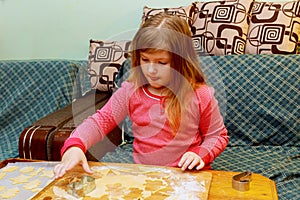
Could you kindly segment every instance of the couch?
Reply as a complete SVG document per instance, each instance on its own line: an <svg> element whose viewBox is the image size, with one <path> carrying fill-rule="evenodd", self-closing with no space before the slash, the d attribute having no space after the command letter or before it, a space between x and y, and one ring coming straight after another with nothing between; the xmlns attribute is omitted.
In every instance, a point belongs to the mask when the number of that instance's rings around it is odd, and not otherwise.
<svg viewBox="0 0 300 200"><path fill-rule="evenodd" d="M300 171L300 126L299 122L300 116L299 108L300 84L300 55L295 54L287 55L261 54L247 54L243 55L205 56L199 56L199 61L207 77L208 82L216 89L216 94L226 126L229 132L230 140L229 144L225 150L214 162L212 166L214 170L237 171L250 171L261 174L275 181L280 199L299 199ZM15 66L19 69L26 69L22 76L16 75L14 79L4 85L6 89L1 85L1 95L8 97L2 101L1 112L1 151L2 160L7 158L18 157L18 140L22 129L37 122L39 118L45 119L75 103L93 91L88 85L89 81L86 71L87 61L66 61L49 60L45 61L0 61L1 72L17 71L11 66ZM111 150L99 161L132 163L132 143L133 139L130 127L130 120L126 119L121 127L124 135L122 144ZM124 61L114 82L118 85L122 79L126 78L127 72L130 67L130 59ZM11 84L21 78L17 84ZM35 79L30 79L35 73ZM51 73L46 73L50 69Z"/></svg>
<svg viewBox="0 0 300 200"><path fill-rule="evenodd" d="M300 36L299 26L290 26L279 34L272 34L274 30L282 30L283 25L288 21L292 24L298 24L300 19L298 14L285 15L289 12L295 12L290 8L291 4L299 6L299 0L288 3L257 3L254 7L254 2L247 0L229 1L214 1L210 3L201 2L182 7L157 9L145 7L143 11L143 20L158 12L168 12L182 16L189 22L196 50L199 54L199 62L208 79L208 83L214 87L230 138L228 146L225 150L214 162L212 166L214 170L239 171L250 171L261 174L275 181L280 199L300 199L299 189L300 181L300 114L299 110L300 80L299 66L300 62L297 46ZM22 156L18 154L18 141L21 134L28 126L41 123L46 123L49 118L55 118L57 112L65 111L70 112L75 109L72 105L79 102L88 95L99 93L104 96L114 90L126 76L131 63L126 54L126 49L129 45L128 40L124 43L104 43L100 41L91 41L89 61L52 60L0 61L0 77L11 77L1 81L0 134L0 152L1 160L8 158ZM102 157L104 149L100 152L94 149L89 152L96 155L89 158L107 162L133 162L131 155L133 136L130 129L130 121L127 117L120 126L122 131L121 144L108 152ZM100 52L96 55L97 49L109 50L116 56L119 63L111 63L110 56ZM228 17L216 16L214 11L218 9L230 11ZM44 149L55 149L58 154L59 145L54 147L55 142L50 141ZM263 38L257 37L258 26L262 31L271 32ZM106 68L113 69L113 77L103 75ZM267 20L271 15L267 12L275 13L272 22ZM55 160L52 155L48 155L46 160ZM214 23L206 18L214 16ZM73 129L69 129L63 133L70 134ZM56 129L63 128L64 124L60 124ZM101 55L104 63L94 59L101 59ZM100 63L99 69L94 63ZM71 124L71 128L75 128L76 124ZM279 40L271 37L277 35ZM205 21L205 25L201 24L201 20ZM231 17L236 12L236 18Z"/></svg>

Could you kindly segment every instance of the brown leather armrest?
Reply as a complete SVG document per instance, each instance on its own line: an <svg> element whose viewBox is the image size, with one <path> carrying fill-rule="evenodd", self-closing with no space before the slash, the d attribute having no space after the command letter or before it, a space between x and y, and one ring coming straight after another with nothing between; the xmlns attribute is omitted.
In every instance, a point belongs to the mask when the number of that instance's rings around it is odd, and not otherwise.
<svg viewBox="0 0 300 200"><path fill-rule="evenodd" d="M66 107L50 114L42 118L23 130L19 139L19 154L20 158L43 160L56 161L61 159L60 150L65 141L76 127L86 118L94 113L106 103L110 97L112 93L91 91L83 97L78 99L74 102ZM102 157L106 152L111 151L119 144L121 143L121 131L117 126L108 136L105 140L101 142L87 152L87 156L88 160L95 161Z"/></svg>

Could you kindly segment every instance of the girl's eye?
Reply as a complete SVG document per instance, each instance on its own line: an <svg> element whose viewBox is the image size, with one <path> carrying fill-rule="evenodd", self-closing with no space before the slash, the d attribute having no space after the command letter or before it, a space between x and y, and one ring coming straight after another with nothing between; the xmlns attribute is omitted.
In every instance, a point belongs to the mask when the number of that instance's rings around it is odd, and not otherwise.
<svg viewBox="0 0 300 200"><path fill-rule="evenodd" d="M149 62L149 60L145 58L141 58L142 61L145 62Z"/></svg>
<svg viewBox="0 0 300 200"><path fill-rule="evenodd" d="M157 62L161 65L166 65L168 63L166 62Z"/></svg>

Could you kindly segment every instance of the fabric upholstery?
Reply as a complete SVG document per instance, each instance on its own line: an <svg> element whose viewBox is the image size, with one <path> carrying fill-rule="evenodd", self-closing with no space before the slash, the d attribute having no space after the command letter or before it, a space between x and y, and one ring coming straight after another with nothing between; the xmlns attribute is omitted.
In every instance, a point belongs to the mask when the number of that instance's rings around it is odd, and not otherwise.
<svg viewBox="0 0 300 200"><path fill-rule="evenodd" d="M130 41L106 41L90 40L89 60L88 65L88 71L92 88L97 89L101 91L110 91L113 87L113 83L120 67L123 62L127 57L130 44Z"/></svg>
<svg viewBox="0 0 300 200"><path fill-rule="evenodd" d="M240 54L244 54L245 52L246 41L249 25L249 21L253 4L252 0L230 0L225 1L220 1L198 2L193 3L190 14L193 19L192 25L194 45L199 54L217 55Z"/></svg>
<svg viewBox="0 0 300 200"><path fill-rule="evenodd" d="M225 124L228 129L230 138L229 146L273 145L292 146L299 146L300 142L299 140L300 126L300 108L299 104L300 94L300 56L296 54L287 56L285 55L264 54L260 55L255 54L247 55L210 56L200 57L201 66L209 79L218 74L225 90L226 108Z"/></svg>
<svg viewBox="0 0 300 200"><path fill-rule="evenodd" d="M249 27L246 49L246 54L293 54L298 53L298 48L300 33L300 17L299 13L300 5L300 0L294 0L296 1L276 2L272 2L268 1L264 2L255 2L253 7L252 16Z"/></svg>
<svg viewBox="0 0 300 200"><path fill-rule="evenodd" d="M217 0L215 1L197 1L185 6L175 7L152 8L145 6L143 12L142 23L150 17L160 12L164 12L182 17L188 22L193 36L194 45L199 54L204 55L253 54L294 54L299 53L300 39L299 9L300 5L300 0L285 1L281 2L244 0Z"/></svg>
<svg viewBox="0 0 300 200"><path fill-rule="evenodd" d="M19 156L18 147L19 137L22 131L39 119L49 114L70 104L74 98L80 96L91 88L85 85L87 75L85 72L87 68L87 61L56 60L31 60L27 61L0 61L0 75L1 79L0 92L0 160Z"/></svg>

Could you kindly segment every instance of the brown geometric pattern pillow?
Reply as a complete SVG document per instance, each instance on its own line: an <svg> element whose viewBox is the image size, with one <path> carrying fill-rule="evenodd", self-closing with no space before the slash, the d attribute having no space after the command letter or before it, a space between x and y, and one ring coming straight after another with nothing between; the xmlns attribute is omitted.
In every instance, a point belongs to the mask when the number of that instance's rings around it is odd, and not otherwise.
<svg viewBox="0 0 300 200"><path fill-rule="evenodd" d="M190 16L193 18L192 29L194 34L193 36L194 46L199 54L217 55L240 54L245 54L245 49L247 36L253 3L253 0L228 0L224 1L218 0L220 1L200 2L196 2L192 4Z"/></svg>
<svg viewBox="0 0 300 200"><path fill-rule="evenodd" d="M294 54L298 52L298 48L300 33L300 0L296 1L280 2L255 2L253 7L252 16L249 28L246 49L246 54Z"/></svg>
<svg viewBox="0 0 300 200"><path fill-rule="evenodd" d="M192 22L192 18L190 15L190 11L191 7L190 5L188 6L183 6L172 8L151 8L146 6L145 5L143 9L142 22L143 23L148 19L153 16L159 13L165 12L171 15L176 15L181 17L186 20L190 27L193 27L191 26Z"/></svg>
<svg viewBox="0 0 300 200"><path fill-rule="evenodd" d="M101 91L111 91L111 88L113 88L113 84L116 76L122 63L127 57L130 44L130 41L106 41L90 40L90 44L88 64L88 72L92 88L97 89Z"/></svg>

